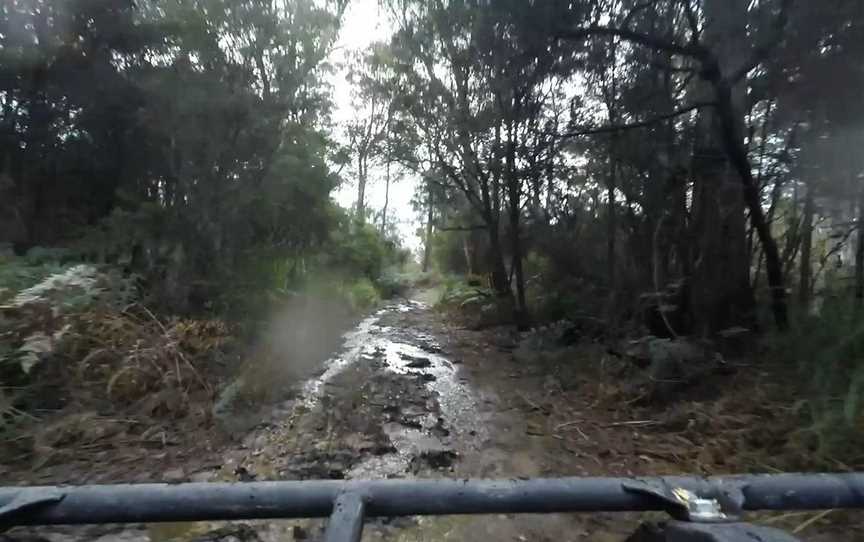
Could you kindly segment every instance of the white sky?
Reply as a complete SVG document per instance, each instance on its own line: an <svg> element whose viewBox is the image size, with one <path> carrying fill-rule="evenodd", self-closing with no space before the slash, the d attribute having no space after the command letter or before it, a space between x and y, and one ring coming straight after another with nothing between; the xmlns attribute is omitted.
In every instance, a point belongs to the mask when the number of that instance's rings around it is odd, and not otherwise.
<svg viewBox="0 0 864 542"><path fill-rule="evenodd" d="M363 49L375 41L388 41L393 30L378 5L377 0L352 0L346 12L338 41L330 59L333 64L338 65L344 63L345 53L352 50ZM416 179L407 176L402 180L391 184L388 211L388 224L397 224L404 245L413 250L420 248L421 240L415 235L418 224L414 211L410 203L417 185ZM351 105L351 87L346 81L346 69L337 69L333 79L335 109L333 115L336 137L343 138L345 123L352 119L354 112ZM384 168L370 168L369 178L366 190L366 207L378 211L383 208L385 196ZM356 204L356 182L352 175L353 169L346 168L342 173L347 182L334 193L334 199L340 205L349 209Z"/></svg>

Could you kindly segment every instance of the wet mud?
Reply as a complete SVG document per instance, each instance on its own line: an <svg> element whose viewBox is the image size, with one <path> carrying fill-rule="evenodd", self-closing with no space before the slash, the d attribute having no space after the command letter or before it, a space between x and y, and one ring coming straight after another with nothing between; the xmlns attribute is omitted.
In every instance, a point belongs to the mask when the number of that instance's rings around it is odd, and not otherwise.
<svg viewBox="0 0 864 542"><path fill-rule="evenodd" d="M674 465L621 453L622 442L640 442L638 429L625 428L618 439L552 418L548 405L568 393L566 381L522 360L518 354L519 337L506 330L479 332L464 328L419 301L403 301L382 308L344 335L341 350L320 365L317 375L297 384L287 400L272 407L264 420L218 453L218 459L203 467L175 469L162 477L171 481L229 481L335 479L434 478L520 478L585 475L628 475L670 471ZM554 514L550 515L499 515L369 519L365 525L363 540L424 541L453 540L548 541L624 541L644 517L633 514ZM65 528L14 529L9 540L48 540L59 542L86 540L159 541L193 541L322 540L323 520L267 521L233 523L211 522Z"/></svg>

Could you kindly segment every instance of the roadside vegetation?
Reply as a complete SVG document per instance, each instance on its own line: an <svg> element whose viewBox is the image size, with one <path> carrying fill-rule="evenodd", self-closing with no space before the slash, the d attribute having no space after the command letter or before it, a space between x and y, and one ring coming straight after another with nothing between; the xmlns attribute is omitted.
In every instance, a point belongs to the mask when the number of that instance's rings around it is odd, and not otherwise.
<svg viewBox="0 0 864 542"><path fill-rule="evenodd" d="M864 237L861 233L864 167L860 157L864 111L858 98L824 82L828 76L845 88L864 88L861 14L852 2L810 3L674 1L491 6L398 2L395 36L371 50L367 69L378 76L380 95L393 101L401 132L414 138L411 152L394 154L404 168L423 164L424 191L416 198L426 226L424 262L446 278L439 306L461 314L470 328L516 327L525 341L536 334L564 349L582 343L594 353L592 362L573 352L581 370L597 369L599 384L613 390L610 409L652 408L658 416L682 401L695 401L701 417L729 428L727 438L760 453L775 468L853 469L862 467L864 357L861 313L864 301ZM776 442L747 438L747 433L777 428ZM728 462L745 454L730 450Z"/></svg>
<svg viewBox="0 0 864 542"><path fill-rule="evenodd" d="M335 41L346 2L295 2L276 4L215 1L202 11L196 2L64 1L7 2L0 11L0 438L3 463L57 464L95 451L143 449L157 442L188 442L219 430L225 390L255 369L267 385L244 384L255 408L299 380L312 364L326 358L340 334L358 318L406 288L402 271L410 256L397 238L334 204L330 194L342 181L339 164L347 159L329 133L331 104L324 87L326 58Z"/></svg>

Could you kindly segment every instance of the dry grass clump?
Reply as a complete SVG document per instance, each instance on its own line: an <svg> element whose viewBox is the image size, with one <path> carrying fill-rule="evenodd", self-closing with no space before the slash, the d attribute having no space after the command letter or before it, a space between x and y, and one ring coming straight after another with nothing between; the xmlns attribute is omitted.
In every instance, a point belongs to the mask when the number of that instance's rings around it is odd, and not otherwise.
<svg viewBox="0 0 864 542"><path fill-rule="evenodd" d="M60 450L66 453L166 439L166 427L187 424L206 428L210 423L215 387L210 364L232 338L231 329L222 321L178 319L163 322L143 305L134 304L120 310L102 304L79 312L46 317L39 321L48 336L58 328L63 329L62 337L52 342L26 374L18 373L18 385L0 390L0 432L12 457L19 459L33 457L40 464L57 456ZM31 322L18 326L32 334L39 324Z"/></svg>

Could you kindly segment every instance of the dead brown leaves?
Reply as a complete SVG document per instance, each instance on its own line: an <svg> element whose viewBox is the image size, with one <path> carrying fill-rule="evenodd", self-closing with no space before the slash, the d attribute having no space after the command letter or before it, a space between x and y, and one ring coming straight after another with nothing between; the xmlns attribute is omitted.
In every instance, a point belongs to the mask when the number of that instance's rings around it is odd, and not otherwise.
<svg viewBox="0 0 864 542"><path fill-rule="evenodd" d="M136 440L147 441L156 433L165 441L172 425L188 423L198 427L209 426L214 392L213 371L207 366L232 338L230 328L222 321L173 319L162 321L143 305L135 304L123 310L101 307L64 317L69 330L49 360L39 366L39 371L25 388L28 408L42 419L23 424L7 434L7 441L14 443L18 458L30 458L37 467L70 451L85 452L89 450L127 444ZM63 406L59 410L52 409L55 403Z"/></svg>
<svg viewBox="0 0 864 542"><path fill-rule="evenodd" d="M794 408L795 394L789 383L781 380L783 368L743 368L733 375L715 375L716 382L700 384L720 391L701 398L686 399L664 404L646 404L639 392L620 372L620 368L607 364L604 369L586 378L579 386L580 395L573 400L587 405L579 411L590 411L595 425L602 423L594 417L608 419L603 431L593 433L583 424L574 424L594 439L598 433L602 442L599 447L631 454L634 461L622 460L630 469L647 474L661 472L694 473L709 475L737 472L768 472L802 470L836 469L839 464L835 461L828 463L814 455L803 434L802 420Z"/></svg>
<svg viewBox="0 0 864 542"><path fill-rule="evenodd" d="M181 320L165 325L143 306L136 306L122 312L98 311L82 314L75 320L66 355L69 360L80 359L75 370L81 386L103 395L115 403L128 405L139 403L144 399L168 391L175 396L174 400L163 401L169 413L183 414L189 397L202 392L206 395L212 394L212 386L197 368L206 363L208 354L223 345L228 339L227 327L220 323Z"/></svg>

